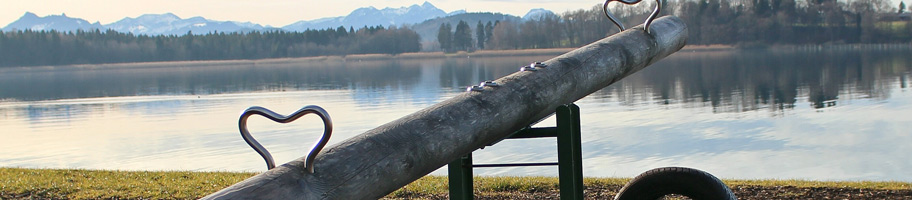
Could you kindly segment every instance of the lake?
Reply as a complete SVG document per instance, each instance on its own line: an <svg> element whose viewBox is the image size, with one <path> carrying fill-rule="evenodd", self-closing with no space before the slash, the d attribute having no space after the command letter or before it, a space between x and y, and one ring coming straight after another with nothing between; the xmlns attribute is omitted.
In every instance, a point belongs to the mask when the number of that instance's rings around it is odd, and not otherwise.
<svg viewBox="0 0 912 200"><path fill-rule="evenodd" d="M683 166L701 169L725 179L774 179L912 181L912 158L912 89L908 89L912 75L912 49L906 48L822 48L725 51L679 52L619 82L576 102L581 108L584 175L592 177L631 177L655 167ZM0 136L4 140L0 153L0 167L67 168L127 170L266 171L264 161L240 138L236 123L241 112L249 106L262 106L286 115L306 105L322 105L330 114L335 125L331 145L466 91L465 87L516 72L520 66L556 55L475 58L352 60L283 59L259 61L191 62L119 64L0 69ZM302 156L323 131L319 117L309 115L291 124L276 124L259 117L251 117L249 129L274 155L279 164ZM554 139L506 140L474 153L474 163L553 162L557 159ZM557 176L556 166L509 168L477 168L476 174L495 176ZM554 126L553 119L547 119L535 126ZM445 169L432 174L445 175Z"/></svg>

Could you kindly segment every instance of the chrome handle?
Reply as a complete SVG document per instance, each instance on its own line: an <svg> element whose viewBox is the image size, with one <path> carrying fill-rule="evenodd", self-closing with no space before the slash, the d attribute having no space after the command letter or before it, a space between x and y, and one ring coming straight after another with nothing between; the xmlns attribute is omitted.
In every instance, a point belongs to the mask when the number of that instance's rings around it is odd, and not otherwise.
<svg viewBox="0 0 912 200"><path fill-rule="evenodd" d="M638 3L643 0L607 0L603 5L603 9L604 13L608 19L614 23L618 28L620 33L626 29L624 25L615 17L609 13L608 8L608 3L615 1L630 5ZM656 0L657 5L654 10L644 23L644 30L649 34L649 28L652 22L657 16L660 12L662 4L662 0Z"/></svg>
<svg viewBox="0 0 912 200"><path fill-rule="evenodd" d="M271 169L275 167L275 164L272 155L257 141L253 138L247 129L247 119L252 115L261 115L273 121L281 123L289 123L307 114L316 114L322 119L324 126L324 133L318 141L308 153L305 162L305 170L309 173L314 173L314 160L319 152L326 144L331 136L332 128L332 123L329 115L323 108L313 105L309 105L302 108L288 116L283 116L263 107L255 106L246 109L241 115L239 121L239 127L241 135L247 144L249 145L263 157L267 164L267 169Z"/></svg>

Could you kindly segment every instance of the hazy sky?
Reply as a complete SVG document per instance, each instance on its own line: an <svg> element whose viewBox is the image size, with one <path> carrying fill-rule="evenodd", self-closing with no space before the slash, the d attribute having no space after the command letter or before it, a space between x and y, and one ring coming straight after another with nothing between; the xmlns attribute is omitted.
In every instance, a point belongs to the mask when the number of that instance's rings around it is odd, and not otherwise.
<svg viewBox="0 0 912 200"><path fill-rule="evenodd" d="M32 12L39 16L56 15L63 13L70 17L81 18L93 23L98 21L104 24L112 23L126 17L137 17L143 14L158 14L170 12L184 19L196 16L201 16L211 20L251 22L278 27L284 26L302 20L310 20L325 17L343 16L358 8L371 6L381 9L387 7L395 8L417 4L422 4L425 0L376 0L370 1L358 0L195 0L145 0L141 1L129 0L0 0L0 28L20 18L26 12ZM569 10L588 9L604 1L597 0L428 0L435 6L447 12L464 9L470 12L498 12L520 16L534 8L544 8L559 13Z"/></svg>

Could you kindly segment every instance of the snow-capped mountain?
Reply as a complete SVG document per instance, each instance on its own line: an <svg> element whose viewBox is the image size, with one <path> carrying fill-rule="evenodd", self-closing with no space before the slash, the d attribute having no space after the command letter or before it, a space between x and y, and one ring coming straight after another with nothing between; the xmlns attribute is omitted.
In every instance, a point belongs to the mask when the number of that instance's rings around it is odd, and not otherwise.
<svg viewBox="0 0 912 200"><path fill-rule="evenodd" d="M290 31L303 31L309 29L323 29L333 27L338 27L343 25L343 21L346 17L326 17L328 18L323 18L307 21L299 21L289 25L283 26L282 29Z"/></svg>
<svg viewBox="0 0 912 200"><path fill-rule="evenodd" d="M4 31L21 30L29 29L34 31L49 30L66 31L87 30L104 29L100 23L90 23L85 20L77 18L70 18L64 14L58 15L52 15L44 17L39 17L33 13L27 11L22 17L1 29Z"/></svg>
<svg viewBox="0 0 912 200"><path fill-rule="evenodd" d="M141 34L150 35L183 35L189 32L197 34L203 34L213 32L240 32L265 29L261 25L248 22L220 21L209 20L202 17L195 17L183 19L171 13L163 14L148 14L142 15L136 18L126 18L110 24L105 25L106 28L121 32L127 32L139 35Z"/></svg>
<svg viewBox="0 0 912 200"><path fill-rule="evenodd" d="M447 13L447 16L451 16L460 14L464 14L467 13L465 9L461 9L459 10L458 10Z"/></svg>
<svg viewBox="0 0 912 200"><path fill-rule="evenodd" d="M356 9L347 16L339 17L324 18L308 21L301 21L282 27L283 29L291 31L302 31L308 29L318 29L333 28L341 26L359 28L365 26L374 26L381 25L387 27L393 25L415 24L430 19L447 16L447 13L428 2L425 2L421 5L414 5L407 7L378 9L373 7L368 7Z"/></svg>
<svg viewBox="0 0 912 200"><path fill-rule="evenodd" d="M90 23L84 19L67 17L65 14L40 17L28 11L24 16L3 28L2 31L23 30L28 29L38 31L42 30L75 31L79 29L86 30L104 30L111 29L115 31L127 33L151 35L183 35L189 32L196 34L204 34L212 32L242 32L267 29L272 27L265 27L261 25L249 22L220 21L210 20L200 17L195 17L183 19L171 13L159 14L145 14L133 19L128 17L113 23L105 25L98 23Z"/></svg>
<svg viewBox="0 0 912 200"><path fill-rule="evenodd" d="M249 22L221 21L210 20L202 17L194 17L183 19L172 13L156 14L145 14L134 18L128 17L110 24L91 23L82 19L69 17L63 14L39 17L33 13L27 12L23 17L3 28L2 31L23 30L45 30L74 31L79 29L88 30L98 29L103 30L111 29L115 31L140 35L183 35L189 32L196 34L204 34L214 32L241 32L271 30L276 28L261 25ZM394 25L416 25L426 21L445 17L460 16L455 18L476 21L480 20L469 16L476 16L463 10L458 10L448 13L427 2L420 5L414 5L406 7L377 9L373 7L368 7L356 9L346 16L330 17L306 21L300 21L281 28L287 31L303 31L309 29L318 29L335 28L340 26L357 28L380 25L387 27ZM522 20L538 20L541 16L556 15L552 12L544 9L533 9L524 16ZM428 29L436 30L439 24L435 24ZM502 17L505 21L508 18Z"/></svg>
<svg viewBox="0 0 912 200"><path fill-rule="evenodd" d="M541 8L536 8L538 9L533 9L528 12L521 18L524 20L539 20L545 17L559 17L556 14L549 10L548 10Z"/></svg>

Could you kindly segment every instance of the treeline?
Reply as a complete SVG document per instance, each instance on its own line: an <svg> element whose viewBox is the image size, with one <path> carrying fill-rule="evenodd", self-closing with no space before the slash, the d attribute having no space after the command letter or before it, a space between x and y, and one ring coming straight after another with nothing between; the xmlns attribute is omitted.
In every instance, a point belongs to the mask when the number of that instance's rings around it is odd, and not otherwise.
<svg viewBox="0 0 912 200"><path fill-rule="evenodd" d="M803 45L807 44L870 43L912 43L912 25L906 12L904 3L899 4L898 9L894 9L887 0L851 0L847 1L827 0L679 0L665 2L661 15L674 15L683 19L688 26L689 33L688 44L723 44L749 47L764 46L775 44L792 44ZM473 29L460 32L458 25L455 33L443 33L438 37L441 47L447 51L487 49L518 49L576 47L590 43L617 32L617 28L604 16L601 5L597 5L592 8L566 12L560 15L543 16L536 20L495 22L492 28L479 24L475 29L474 41L461 41L457 36L461 34L472 33ZM654 8L655 1L646 1L633 6L624 5L612 6L611 12L620 16L628 27L641 24ZM439 30L451 30L449 25L443 24Z"/></svg>
<svg viewBox="0 0 912 200"><path fill-rule="evenodd" d="M448 52L467 51L477 49L484 49L488 38L492 37L493 30L496 24L489 21L484 25L480 20L476 25L474 33L475 38L473 38L473 31L467 22L463 21L459 21L455 29L455 32L449 32L453 30L452 25L448 23L441 24L439 29L437 38L439 42L441 50ZM499 21L495 23L499 24Z"/></svg>
<svg viewBox="0 0 912 200"><path fill-rule="evenodd" d="M378 27L364 27L359 29L339 27L335 29L309 30L302 32L273 31L240 33L210 33L202 35L195 35L189 32L184 35L151 36L117 32L112 30L102 31L98 30L69 32L26 30L22 31L0 32L0 66L26 66L134 62L204 60L250 59L358 54L396 54L408 52L416 52L420 50L420 37L415 31L405 28L376 26Z"/></svg>

